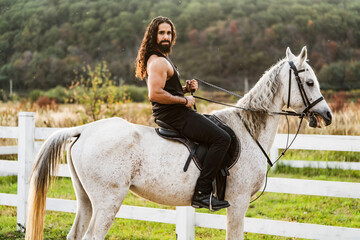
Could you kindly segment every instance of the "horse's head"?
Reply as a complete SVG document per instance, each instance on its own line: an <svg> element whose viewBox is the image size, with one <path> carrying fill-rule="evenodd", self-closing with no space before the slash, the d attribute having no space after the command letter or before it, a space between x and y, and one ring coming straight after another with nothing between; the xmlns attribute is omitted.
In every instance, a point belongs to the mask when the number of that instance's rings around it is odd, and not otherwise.
<svg viewBox="0 0 360 240"><path fill-rule="evenodd" d="M305 117L309 122L309 127L321 127L321 119L324 121L326 126L332 123L332 113L326 101L324 100L320 91L319 83L314 72L307 61L307 48L303 47L299 56L295 56L288 46L286 53L287 64L283 67L284 71L282 72L284 77L283 84L283 91L285 91L283 95L283 100L287 107L290 107L298 113L302 113L307 116Z"/></svg>

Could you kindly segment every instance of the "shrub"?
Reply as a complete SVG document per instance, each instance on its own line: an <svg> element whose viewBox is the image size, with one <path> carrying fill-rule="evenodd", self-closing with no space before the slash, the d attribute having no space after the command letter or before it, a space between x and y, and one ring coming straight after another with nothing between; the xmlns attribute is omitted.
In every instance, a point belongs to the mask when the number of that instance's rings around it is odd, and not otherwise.
<svg viewBox="0 0 360 240"><path fill-rule="evenodd" d="M0 89L0 101L7 101L8 100L8 96L6 92L2 89Z"/></svg>
<svg viewBox="0 0 360 240"><path fill-rule="evenodd" d="M141 87L133 85L128 85L125 87L125 91L127 95L131 101L136 102L142 102L146 100L147 98L148 91L146 87Z"/></svg>
<svg viewBox="0 0 360 240"><path fill-rule="evenodd" d="M346 93L343 91L341 91L333 95L333 98L331 102L332 110L332 111L337 112L343 109L344 106L346 101Z"/></svg>
<svg viewBox="0 0 360 240"><path fill-rule="evenodd" d="M44 93L43 94L43 95L48 97L48 98L56 100L57 103L64 103L68 97L68 93L66 88L61 86L57 86L56 88L53 88Z"/></svg>
<svg viewBox="0 0 360 240"><path fill-rule="evenodd" d="M41 96L36 100L35 105L38 106L40 108L44 108L55 109L55 111L58 107L57 103L56 105L56 100L54 99L50 99L49 97L45 96Z"/></svg>
<svg viewBox="0 0 360 240"><path fill-rule="evenodd" d="M38 89L35 89L31 91L30 94L30 99L32 103L36 102L40 96L44 96L44 92L43 91Z"/></svg>
<svg viewBox="0 0 360 240"><path fill-rule="evenodd" d="M3 102L12 101L19 101L20 98L18 94L14 92L13 91L12 95L8 94L7 92L2 89L0 89L0 101L5 101Z"/></svg>
<svg viewBox="0 0 360 240"><path fill-rule="evenodd" d="M15 101L19 101L20 99L20 97L17 93L13 92L9 99L11 99L9 100L14 102Z"/></svg>
<svg viewBox="0 0 360 240"><path fill-rule="evenodd" d="M105 61L100 63L93 69L89 65L83 68L82 73L75 72L75 79L69 89L68 102L74 102L82 104L86 111L82 113L82 117L84 124L88 121L86 116L90 116L92 121L95 121L101 118L101 116L112 117L116 115L115 109L115 105L127 101L127 97L123 87L116 87L111 79L111 74Z"/></svg>

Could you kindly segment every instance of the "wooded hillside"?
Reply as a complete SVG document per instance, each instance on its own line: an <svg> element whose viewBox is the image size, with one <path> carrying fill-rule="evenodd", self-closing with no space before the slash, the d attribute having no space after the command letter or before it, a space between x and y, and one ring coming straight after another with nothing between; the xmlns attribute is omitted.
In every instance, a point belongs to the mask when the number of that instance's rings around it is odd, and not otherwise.
<svg viewBox="0 0 360 240"><path fill-rule="evenodd" d="M176 26L178 38L171 57L180 70L183 79L197 77L230 89L242 90L244 86L244 78L248 78L251 86L259 79L265 70L285 56L286 47L290 46L293 52L298 54L304 44L308 47L310 64L314 67L323 89L348 90L360 87L360 0L222 0L218 1L198 0L99 0L95 1L87 0L76 1L70 0L0 0L0 88L9 90L9 80L12 78L14 89L21 91L37 88L46 89L60 85L69 86L74 77L74 71L79 71L87 64L93 65L104 60L108 63L114 81L143 85L134 76L134 61L146 27L153 17L160 15L170 17Z"/></svg>

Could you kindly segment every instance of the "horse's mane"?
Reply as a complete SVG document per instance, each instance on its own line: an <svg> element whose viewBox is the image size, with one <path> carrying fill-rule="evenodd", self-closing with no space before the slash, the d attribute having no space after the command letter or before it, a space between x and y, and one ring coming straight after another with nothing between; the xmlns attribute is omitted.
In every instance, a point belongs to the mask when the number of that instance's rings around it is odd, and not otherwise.
<svg viewBox="0 0 360 240"><path fill-rule="evenodd" d="M285 59L283 59L267 70L256 84L243 98L238 101L237 105L246 108L257 110L258 111L248 111L240 110L239 113L242 119L248 126L253 136L257 139L260 131L259 130L264 127L268 116L269 116L266 112L272 111L271 107L273 104L274 98L278 90L280 85L279 74L282 67L285 62Z"/></svg>

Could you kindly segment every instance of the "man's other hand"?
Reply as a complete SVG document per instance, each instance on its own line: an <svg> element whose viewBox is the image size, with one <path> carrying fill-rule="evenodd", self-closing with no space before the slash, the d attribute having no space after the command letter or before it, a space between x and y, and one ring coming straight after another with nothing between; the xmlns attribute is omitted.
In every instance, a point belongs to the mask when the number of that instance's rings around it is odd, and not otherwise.
<svg viewBox="0 0 360 240"><path fill-rule="evenodd" d="M188 103L184 106L189 107L193 107L195 104L195 98L192 96L185 96L185 97L188 101Z"/></svg>
<svg viewBox="0 0 360 240"><path fill-rule="evenodd" d="M190 80L186 80L186 88L187 92L195 92L198 88L198 82L194 79Z"/></svg>

